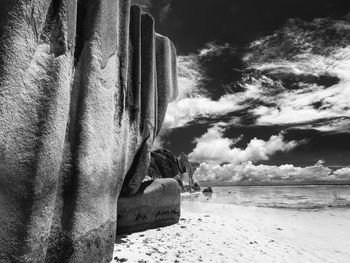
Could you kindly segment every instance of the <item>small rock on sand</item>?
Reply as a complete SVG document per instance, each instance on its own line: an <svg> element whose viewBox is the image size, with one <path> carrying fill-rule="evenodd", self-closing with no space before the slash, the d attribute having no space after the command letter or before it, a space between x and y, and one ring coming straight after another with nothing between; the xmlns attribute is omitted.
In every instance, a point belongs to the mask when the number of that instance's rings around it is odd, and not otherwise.
<svg viewBox="0 0 350 263"><path fill-rule="evenodd" d="M113 257L115 258L113 259L117 262L125 262L129 260L125 258L123 258Z"/></svg>

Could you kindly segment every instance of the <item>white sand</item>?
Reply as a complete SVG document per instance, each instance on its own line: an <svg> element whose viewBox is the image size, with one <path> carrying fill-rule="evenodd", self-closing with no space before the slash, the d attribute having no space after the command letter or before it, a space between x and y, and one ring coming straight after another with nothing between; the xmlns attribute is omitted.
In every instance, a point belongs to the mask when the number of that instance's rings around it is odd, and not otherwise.
<svg viewBox="0 0 350 263"><path fill-rule="evenodd" d="M187 202L182 202L182 215L179 224L164 228L152 230L121 237L115 247L114 257L120 258L112 262L229 262L289 262L293 263L304 262L333 262L346 263L350 262L350 209L344 210L303 211L262 208L215 204L202 204Z"/></svg>

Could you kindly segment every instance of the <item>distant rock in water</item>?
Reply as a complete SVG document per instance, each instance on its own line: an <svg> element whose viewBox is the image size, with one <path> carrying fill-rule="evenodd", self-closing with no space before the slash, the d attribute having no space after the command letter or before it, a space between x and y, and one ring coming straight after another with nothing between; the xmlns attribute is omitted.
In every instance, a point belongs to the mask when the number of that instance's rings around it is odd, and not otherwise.
<svg viewBox="0 0 350 263"><path fill-rule="evenodd" d="M198 182L194 182L193 177L194 169L185 154L181 153L179 157L175 156L173 153L166 149L162 149L151 152L151 162L150 167L148 171L148 178L172 178L176 179L181 187L183 192L189 192L200 191L200 187Z"/></svg>
<svg viewBox="0 0 350 263"><path fill-rule="evenodd" d="M201 192L204 193L213 193L212 187L207 187Z"/></svg>

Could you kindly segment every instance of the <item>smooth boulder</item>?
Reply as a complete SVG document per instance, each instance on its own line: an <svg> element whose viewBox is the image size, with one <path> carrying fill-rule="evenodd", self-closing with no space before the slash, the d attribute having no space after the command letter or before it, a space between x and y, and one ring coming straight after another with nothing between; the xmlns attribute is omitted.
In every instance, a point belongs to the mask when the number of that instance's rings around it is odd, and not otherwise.
<svg viewBox="0 0 350 263"><path fill-rule="evenodd" d="M118 234L131 233L142 231L149 229L167 226L177 223L180 217L180 189L176 180L169 178L165 179L157 179L143 183L138 193L131 197L120 197L118 200L118 211L117 232Z"/></svg>

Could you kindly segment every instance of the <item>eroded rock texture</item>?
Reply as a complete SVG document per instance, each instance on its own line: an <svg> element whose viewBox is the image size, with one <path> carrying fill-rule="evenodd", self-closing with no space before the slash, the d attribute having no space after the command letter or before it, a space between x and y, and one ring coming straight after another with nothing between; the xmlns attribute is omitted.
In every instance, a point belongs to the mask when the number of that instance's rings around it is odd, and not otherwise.
<svg viewBox="0 0 350 263"><path fill-rule="evenodd" d="M200 190L198 183L194 181L193 177L194 169L187 157L184 153L181 153L179 157L175 156L173 153L166 149L162 149L151 152L151 161L150 166L148 172L148 177L153 179L158 178L173 178L177 180L183 192L191 192Z"/></svg>
<svg viewBox="0 0 350 263"><path fill-rule="evenodd" d="M0 262L109 262L112 256L116 225L117 199L122 187L125 195L135 194L148 170L150 158L150 147L161 126L168 103L176 97L177 91L175 49L168 39L154 33L154 21L148 14L142 14L138 6L130 8L129 0L1 0L0 5L0 254Z"/></svg>

